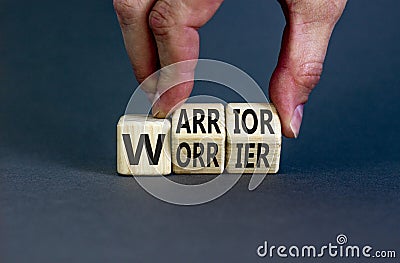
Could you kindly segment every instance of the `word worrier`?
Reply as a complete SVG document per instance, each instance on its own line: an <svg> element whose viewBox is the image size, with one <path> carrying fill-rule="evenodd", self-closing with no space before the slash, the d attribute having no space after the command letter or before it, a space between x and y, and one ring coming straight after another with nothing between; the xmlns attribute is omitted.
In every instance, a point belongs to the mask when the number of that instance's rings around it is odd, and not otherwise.
<svg viewBox="0 0 400 263"><path fill-rule="evenodd" d="M220 174L225 170L229 173L276 173L279 168L281 141L281 129L278 115L273 105L266 103L232 103L225 106L218 103L207 103L203 104L187 103L176 110L172 116L171 122L167 119L160 120L149 117L130 115L122 116L117 127L117 169L119 173L133 175L162 174L168 174L172 172L180 174Z"/></svg>

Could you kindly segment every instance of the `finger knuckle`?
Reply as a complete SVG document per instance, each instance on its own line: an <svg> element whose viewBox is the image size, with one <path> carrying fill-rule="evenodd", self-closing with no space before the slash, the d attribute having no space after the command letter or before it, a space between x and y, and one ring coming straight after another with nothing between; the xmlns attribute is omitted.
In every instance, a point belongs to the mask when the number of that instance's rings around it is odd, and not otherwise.
<svg viewBox="0 0 400 263"><path fill-rule="evenodd" d="M323 69L323 63L321 62L308 62L299 66L298 70L294 77L294 79L297 85L305 90L305 92L311 92L311 91L318 83L320 79Z"/></svg>
<svg viewBox="0 0 400 263"><path fill-rule="evenodd" d="M153 31L154 35L163 35L167 34L170 30L172 28L176 25L177 21L176 11L177 7L172 5L174 4L167 0L159 0L154 6L150 13L149 18L149 24Z"/></svg>
<svg viewBox="0 0 400 263"><path fill-rule="evenodd" d="M116 12L119 17L122 24L134 24L138 17L144 12L145 4L143 0L113 0L113 4L115 12Z"/></svg>
<svg viewBox="0 0 400 263"><path fill-rule="evenodd" d="M324 0L320 1L310 0L293 0L288 2L289 11L292 15L296 16L300 15L306 23L315 22L331 23L335 23L340 17L343 11L346 1L344 0Z"/></svg>
<svg viewBox="0 0 400 263"><path fill-rule="evenodd" d="M330 1L326 1L322 9L326 9L324 18L328 21L335 22L339 19L342 13L344 8L343 3L343 1L339 0L328 0Z"/></svg>

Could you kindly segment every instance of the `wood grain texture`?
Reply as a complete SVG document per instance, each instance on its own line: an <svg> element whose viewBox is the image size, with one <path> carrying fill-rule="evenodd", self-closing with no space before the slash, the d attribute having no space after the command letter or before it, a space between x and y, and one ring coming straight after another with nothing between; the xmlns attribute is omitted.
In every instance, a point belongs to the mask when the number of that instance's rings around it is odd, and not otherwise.
<svg viewBox="0 0 400 263"><path fill-rule="evenodd" d="M166 175L171 173L171 159L170 136L171 122L167 119L157 119L143 115L123 115L120 119L117 125L117 170L119 174L128 175Z"/></svg>
<svg viewBox="0 0 400 263"><path fill-rule="evenodd" d="M278 172L279 168L282 135L281 134L281 126L278 114L274 106L268 103L231 103L226 106L226 127L227 131L226 170L229 173L274 173Z"/></svg>
<svg viewBox="0 0 400 263"><path fill-rule="evenodd" d="M186 103L176 110L172 116L172 152L173 172L179 174L219 174L223 172L225 160L225 143L226 139L225 122L225 110L223 105L218 103Z"/></svg>

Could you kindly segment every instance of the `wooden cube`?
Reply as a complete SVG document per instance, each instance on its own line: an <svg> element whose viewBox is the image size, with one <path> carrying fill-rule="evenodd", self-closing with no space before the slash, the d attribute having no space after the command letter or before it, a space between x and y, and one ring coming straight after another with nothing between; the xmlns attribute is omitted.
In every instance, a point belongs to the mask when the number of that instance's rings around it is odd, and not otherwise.
<svg viewBox="0 0 400 263"><path fill-rule="evenodd" d="M117 170L119 174L128 175L166 175L171 173L171 161L170 134L171 124L168 119L157 119L143 115L125 115L120 118L117 127Z"/></svg>
<svg viewBox="0 0 400 263"><path fill-rule="evenodd" d="M268 103L231 103L226 106L226 131L227 129L226 169L228 173L275 173L279 170L279 166L281 146L281 126L278 114L274 106Z"/></svg>
<svg viewBox="0 0 400 263"><path fill-rule="evenodd" d="M175 111L172 117L172 152L173 172L179 174L220 174L224 170L226 134L225 129L225 112L223 104L217 103L188 103L183 105Z"/></svg>

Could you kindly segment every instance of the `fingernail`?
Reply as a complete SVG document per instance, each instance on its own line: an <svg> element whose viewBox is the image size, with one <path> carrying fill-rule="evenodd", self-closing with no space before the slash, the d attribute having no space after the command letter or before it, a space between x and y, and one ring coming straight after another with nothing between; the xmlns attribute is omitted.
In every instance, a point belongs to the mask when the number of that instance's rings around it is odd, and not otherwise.
<svg viewBox="0 0 400 263"><path fill-rule="evenodd" d="M165 112L164 112L160 110L153 110L153 117L156 118L165 118L166 116Z"/></svg>
<svg viewBox="0 0 400 263"><path fill-rule="evenodd" d="M303 114L303 110L304 106L303 104L297 106L293 113L292 118L290 123L290 127L296 139L298 137L302 121Z"/></svg>
<svg viewBox="0 0 400 263"><path fill-rule="evenodd" d="M157 118L158 114L159 116L160 111L156 111L158 112L153 112L152 114L154 118Z"/></svg>

